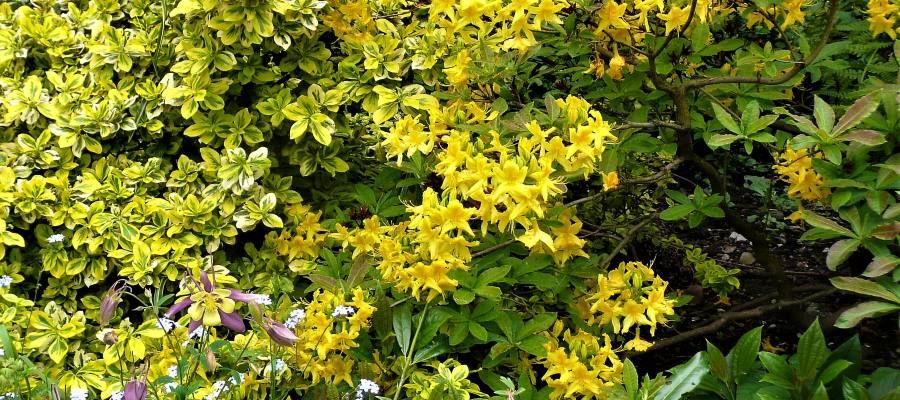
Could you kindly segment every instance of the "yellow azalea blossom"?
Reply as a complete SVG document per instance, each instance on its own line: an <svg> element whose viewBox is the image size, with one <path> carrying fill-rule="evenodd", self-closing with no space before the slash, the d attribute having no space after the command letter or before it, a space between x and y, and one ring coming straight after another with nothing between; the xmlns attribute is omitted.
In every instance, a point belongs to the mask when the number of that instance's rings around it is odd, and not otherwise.
<svg viewBox="0 0 900 400"><path fill-rule="evenodd" d="M605 66L605 61L599 57L595 57L587 69L582 72L588 74L593 74L595 77L600 78L606 73Z"/></svg>
<svg viewBox="0 0 900 400"><path fill-rule="evenodd" d="M615 190L619 187L620 183L619 176L616 170L608 173L602 173L603 189L605 191L610 191Z"/></svg>
<svg viewBox="0 0 900 400"><path fill-rule="evenodd" d="M888 18L883 15L873 15L867 19L870 25L869 25L872 32L873 37L875 37L882 33L888 35L894 41L897 37L897 33L894 29L895 21L895 17Z"/></svg>
<svg viewBox="0 0 900 400"><path fill-rule="evenodd" d="M462 86L469 82L469 66L472 60L467 50L463 50L458 53L453 61L444 71L447 76L448 81L455 86Z"/></svg>
<svg viewBox="0 0 900 400"><path fill-rule="evenodd" d="M641 339L639 335L636 335L635 338L627 342L624 346L625 350L631 350L641 352L643 352L647 350L651 347L653 343Z"/></svg>
<svg viewBox="0 0 900 400"><path fill-rule="evenodd" d="M661 13L657 16L662 20L666 22L665 27L665 34L669 35L671 31L681 27L687 23L690 13L690 6L686 6L681 8L677 7L671 7L668 13Z"/></svg>
<svg viewBox="0 0 900 400"><path fill-rule="evenodd" d="M619 80L623 79L622 69L626 66L626 62L624 58L619 53L617 49L615 49L614 54L610 61L609 66L607 73L610 77L615 80Z"/></svg>
<svg viewBox="0 0 900 400"><path fill-rule="evenodd" d="M596 29L598 36L601 36L602 32L610 28L625 29L629 29L630 25L623 19L628 5L626 4L620 4L613 0L609 0L604 2L598 13L599 18Z"/></svg>
<svg viewBox="0 0 900 400"><path fill-rule="evenodd" d="M784 9L784 20L780 28L785 29L795 24L804 22L805 14L801 8L806 0L788 0L780 6L783 11Z"/></svg>
<svg viewBox="0 0 900 400"><path fill-rule="evenodd" d="M563 22L561 18L556 14L565 7L564 3L557 3L552 0L542 0L537 7L532 7L532 12L534 16L534 22L535 28L539 29L542 23L546 22L556 24L562 24Z"/></svg>

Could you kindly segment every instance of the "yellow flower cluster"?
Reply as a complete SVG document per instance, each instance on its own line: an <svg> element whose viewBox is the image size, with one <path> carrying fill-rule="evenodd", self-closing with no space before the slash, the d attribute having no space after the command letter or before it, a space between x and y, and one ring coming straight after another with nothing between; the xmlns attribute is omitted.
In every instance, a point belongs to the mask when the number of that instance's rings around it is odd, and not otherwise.
<svg viewBox="0 0 900 400"><path fill-rule="evenodd" d="M788 146L784 152L779 156L779 163L773 166L776 172L782 176L782 180L789 183L788 196L794 198L809 201L823 200L830 195L830 190L823 185L823 178L813 169L812 162L813 155L809 154L807 149L794 150Z"/></svg>
<svg viewBox="0 0 900 400"><path fill-rule="evenodd" d="M562 321L557 321L550 332L544 334L548 339L544 346L548 354L541 361L546 370L542 378L553 390L550 399L570 398L591 399L606 399L615 383L621 383L623 365L612 346L611 339L608 334L603 334L603 345L598 337L581 330L575 332L565 329Z"/></svg>
<svg viewBox="0 0 900 400"><path fill-rule="evenodd" d="M288 349L285 360L293 369L305 374L304 378L310 379L312 386L321 381L336 384L344 382L353 387L350 374L353 364L353 358L347 353L358 346L356 340L361 332L368 326L368 321L377 309L366 301L364 291L355 287L350 296L350 300L346 300L344 295L322 290L315 291L312 299L305 309L306 317L293 329L299 339L294 346ZM341 316L334 314L338 306L351 307L355 310L350 316Z"/></svg>
<svg viewBox="0 0 900 400"><path fill-rule="evenodd" d="M609 68L605 67L603 59L598 56L585 72L594 74L599 77L608 74L610 78L618 80L623 78L622 70L633 68L619 52L619 45L640 46L643 42L645 34L650 31L651 13L655 13L657 18L665 22L665 34L667 35L686 29L688 23L694 24L707 22L713 14L728 14L732 6L723 1L711 0L700 0L696 2L693 19L690 19L691 11L691 3L681 5L667 4L662 0L624 0L620 2L611 0L606 2L595 12L596 17L594 33L601 44L610 49ZM645 55L637 54L635 58L641 58Z"/></svg>
<svg viewBox="0 0 900 400"><path fill-rule="evenodd" d="M585 241L578 237L582 224L571 212L565 212L558 218L560 223L548 229L541 227L539 221L549 209L558 204L556 198L564 191L565 175L582 173L585 177L594 172L608 142L615 140L608 123L582 99L571 96L554 101L560 115L559 125L545 128L535 120L530 121L519 135L504 134L491 127L486 135L475 135L469 130L456 127L488 126L499 114L475 102L454 102L447 106L429 110L428 128L416 118L407 116L395 123L382 143L388 155L401 165L403 158L416 154L429 155L437 148L434 170L442 180L441 193L427 188L420 205L407 207L412 219L407 224L381 228L376 217L367 220L363 228L351 231L339 226L335 237L354 248L353 257L376 250L380 259L379 270L385 280L396 283L401 290L409 290L417 299L423 290L429 290L428 299L455 288L458 283L447 275L454 269L467 270L466 264L471 258L470 248L479 243L473 239L479 232L483 237L494 226L500 231L517 233L517 239L535 252L550 253L560 265L573 257L587 255L582 249ZM605 175L604 186L609 191L619 183L615 172ZM478 233L471 228L470 220L482 221Z"/></svg>
<svg viewBox="0 0 900 400"><path fill-rule="evenodd" d="M284 259L292 271L300 273L308 272L315 266L310 262L318 257L320 249L328 236L328 232L320 223L321 211L313 212L310 206L297 203L286 209L285 213L289 219L288 226L297 226L292 230L284 230L276 236L274 232L270 234L276 253Z"/></svg>
<svg viewBox="0 0 900 400"><path fill-rule="evenodd" d="M900 27L896 27L897 14L900 14L900 3L896 0L868 0L868 4L867 12L869 16L868 20L870 25L870 30L875 37L883 33L889 36L892 40L896 40L898 31L900 33Z"/></svg>
<svg viewBox="0 0 900 400"><path fill-rule="evenodd" d="M764 15L764 11L749 11L746 15L747 23L747 27L751 28L757 24L762 23L769 29L773 29L775 25L773 21L777 21L778 17L782 18L781 29L786 29L797 24L802 24L805 20L805 13L802 7L807 5L807 0L787 0L773 4L771 8L767 8Z"/></svg>
<svg viewBox="0 0 900 400"><path fill-rule="evenodd" d="M655 334L656 326L667 323L667 317L674 314L674 300L665 298L665 293L668 283L656 275L651 268L640 262L622 262L617 268L598 276L596 291L585 299L589 308L588 323L612 327L614 334L627 334L633 329L635 338L626 344L626 348L641 351L649 347L649 343L640 339L639 327L648 325L651 336Z"/></svg>
<svg viewBox="0 0 900 400"><path fill-rule="evenodd" d="M616 269L598 276L598 284L593 293L583 297L577 306L587 318L588 324L599 325L617 335L624 335L633 331L634 337L622 347L613 347L612 338L605 332L601 338L583 330L573 331L566 329L562 321L557 321L549 332L544 334L548 339L544 346L547 352L547 356L539 359L547 371L542 378L553 390L550 398L606 399L615 383L621 383L623 365L616 353L621 350L644 351L653 344L640 338L639 327L648 325L651 335L655 334L656 325L667 323L667 318L674 314L674 300L665 299L666 282L654 274L651 268L639 262L620 263Z"/></svg>
<svg viewBox="0 0 900 400"><path fill-rule="evenodd" d="M245 398L252 393L265 392L274 373L282 378L296 374L302 375L304 387L310 387L322 382L336 385L342 383L354 386L351 375L358 367L349 352L358 346L356 340L361 332L368 327L369 320L376 310L366 299L362 289L356 288L348 295L321 290L314 292L311 300L305 305L304 314L291 329L298 339L293 346L285 347L279 352L272 351L272 343L266 338L254 333L237 334L231 341L231 347L248 355L256 354L254 363L240 378L226 383L234 398ZM204 328L189 336L187 327L179 326L163 337L159 329L150 329L143 326L130 334L144 337L143 341L137 338L126 341L131 346L139 345L142 350L145 343L155 348L147 379L152 382L166 376L171 376L172 368L177 368L179 359L185 355L184 346L201 339L202 334L208 336L208 342L216 341L218 331L214 328ZM194 393L198 399L217 392L217 384L209 379L216 367L214 360L209 369L200 364L194 376L201 378L205 384ZM103 391L111 393L122 389L118 383L107 383ZM122 329L118 329L120 348L127 350L123 343ZM340 306L352 311L345 314L335 313ZM105 354L110 353L115 346L110 346ZM147 336L158 340L146 341ZM144 357L136 353L136 358ZM377 367L366 365L370 369Z"/></svg>
<svg viewBox="0 0 900 400"><path fill-rule="evenodd" d="M494 32L494 37L500 40L499 49L506 50L515 49L522 52L537 44L533 33L540 30L543 23L563 23L556 14L564 8L564 3L558 3L551 0L514 0L507 3L500 0L471 0L451 1L445 0L432 2L429 11L429 20L450 34L469 39L477 37L479 32Z"/></svg>

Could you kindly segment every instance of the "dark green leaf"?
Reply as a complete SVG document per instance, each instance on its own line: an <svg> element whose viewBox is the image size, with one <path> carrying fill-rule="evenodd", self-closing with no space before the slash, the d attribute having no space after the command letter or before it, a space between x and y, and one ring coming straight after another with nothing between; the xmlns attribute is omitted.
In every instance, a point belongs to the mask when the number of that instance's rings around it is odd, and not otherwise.
<svg viewBox="0 0 900 400"><path fill-rule="evenodd" d="M826 259L826 264L829 269L833 271L847 259L857 249L860 244L860 241L855 239L845 239L836 242L829 248Z"/></svg>
<svg viewBox="0 0 900 400"><path fill-rule="evenodd" d="M858 237L850 230L841 226L835 222L804 209L802 213L804 220L812 226L844 236L852 238Z"/></svg>
<svg viewBox="0 0 900 400"><path fill-rule="evenodd" d="M432 342L422 347L416 352L413 358L413 363L416 364L424 362L446 353L451 349L446 343L442 342Z"/></svg>
<svg viewBox="0 0 900 400"><path fill-rule="evenodd" d="M714 134L707 142L710 147L713 148L725 146L731 144L739 138L737 135L729 134Z"/></svg>
<svg viewBox="0 0 900 400"><path fill-rule="evenodd" d="M683 218L695 210L694 204L681 204L665 210L660 214L660 218L667 221L673 221L678 220Z"/></svg>
<svg viewBox="0 0 900 400"><path fill-rule="evenodd" d="M623 382L626 389L627 394L630 399L636 399L637 397L639 385L638 376L636 369L633 364L629 359L624 360L623 377Z"/></svg>
<svg viewBox="0 0 900 400"><path fill-rule="evenodd" d="M742 132L738 124L727 111L717 104L713 103L712 105L717 121L722 124L724 128L730 131L735 134L741 134Z"/></svg>
<svg viewBox="0 0 900 400"><path fill-rule="evenodd" d="M793 371L785 359L781 356L767 352L759 352L759 359L768 372L761 380L786 389L793 389L795 385L793 381Z"/></svg>
<svg viewBox="0 0 900 400"><path fill-rule="evenodd" d="M393 309L393 330L403 355L408 355L412 333L412 323L411 304L406 302Z"/></svg>
<svg viewBox="0 0 900 400"><path fill-rule="evenodd" d="M836 360L825 367L819 375L819 380L821 383L828 384L837 377L842 372L853 364L849 361L845 360Z"/></svg>
<svg viewBox="0 0 900 400"><path fill-rule="evenodd" d="M707 340L707 350L710 370L717 378L723 382L728 382L731 380L729 375L727 361L725 357L717 347Z"/></svg>
<svg viewBox="0 0 900 400"><path fill-rule="evenodd" d="M797 353L798 363L798 372L800 379L804 380L812 378L816 373L828 356L829 352L825 344L825 340L820 327L818 320L815 320L811 325L801 336L799 340Z"/></svg>
<svg viewBox="0 0 900 400"><path fill-rule="evenodd" d="M740 382L742 377L751 369L756 360L759 349L761 338L762 327L758 327L743 335L728 355L729 367L731 379L736 382Z"/></svg>
<svg viewBox="0 0 900 400"><path fill-rule="evenodd" d="M683 395L690 392L699 385L702 378L709 371L707 363L702 353L696 353L689 361L674 368L668 383L660 389L654 398L656 400L676 400L681 399Z"/></svg>
<svg viewBox="0 0 900 400"><path fill-rule="evenodd" d="M819 97L814 95L814 114L817 126L827 133L832 134L832 130L834 126L835 115L832 107Z"/></svg>

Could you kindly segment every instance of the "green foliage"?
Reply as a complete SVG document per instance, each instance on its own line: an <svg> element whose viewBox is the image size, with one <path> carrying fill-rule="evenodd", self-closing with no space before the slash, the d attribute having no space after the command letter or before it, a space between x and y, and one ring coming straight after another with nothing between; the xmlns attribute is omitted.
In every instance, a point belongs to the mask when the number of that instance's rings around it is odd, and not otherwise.
<svg viewBox="0 0 900 400"><path fill-rule="evenodd" d="M707 350L697 353L688 361L675 368L662 392L655 398L690 399L793 399L797 400L818 399L891 399L900 394L900 390L896 386L886 390L886 386L900 377L900 371L887 368L880 369L869 375L860 374L861 351L859 339L855 336L833 350L827 347L819 324L817 320L800 336L796 355L780 355L760 350L762 328L756 328L744 334L726 356L714 345L707 341ZM676 396L667 396L676 388L680 388Z"/></svg>
<svg viewBox="0 0 900 400"><path fill-rule="evenodd" d="M758 247L767 246L776 170L810 228L804 240L838 240L830 249L826 266L837 270L856 254L874 259L861 277L836 278L836 287L876 298L851 310L839 323L843 327L897 307L898 174L897 137L900 126L896 80L895 10L883 4L781 1L535 1L479 0L420 2L401 0L17 0L0 2L0 336L0 394L9 387L29 398L113 398L144 389L150 398L216 398L226 391L235 398L354 398L465 399L495 394L535 400L569 398L674 398L705 387L701 371L714 370L734 395L760 369L750 360L756 333L725 357L712 348L666 379L644 376L619 358L623 351L645 351L657 329L677 317L666 277L677 266L643 264L652 254L633 250L629 242L652 240L670 224L725 223L739 228ZM751 175L769 182L763 207L743 207L733 190L732 143L762 166ZM693 267L697 280L724 298L738 286L737 270L724 268L699 249L684 245L684 262ZM809 349L786 365L803 373L803 395L829 390L843 369ZM869 383L848 380L844 390L853 393ZM746 213L764 217L762 230L749 222ZM804 345L818 350L820 337L811 335Z"/></svg>

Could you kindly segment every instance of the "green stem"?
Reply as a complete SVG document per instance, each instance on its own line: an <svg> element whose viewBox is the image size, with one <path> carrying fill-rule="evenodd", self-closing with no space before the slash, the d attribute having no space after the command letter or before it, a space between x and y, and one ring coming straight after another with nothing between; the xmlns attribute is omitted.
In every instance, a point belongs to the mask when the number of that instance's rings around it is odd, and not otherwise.
<svg viewBox="0 0 900 400"><path fill-rule="evenodd" d="M406 375L412 364L412 356L415 350L418 337L425 318L427 314L428 307L431 303L426 303L418 323L409 348L409 352L404 356L405 362L401 374L397 389L393 398L394 400L398 400L406 379Z"/></svg>

